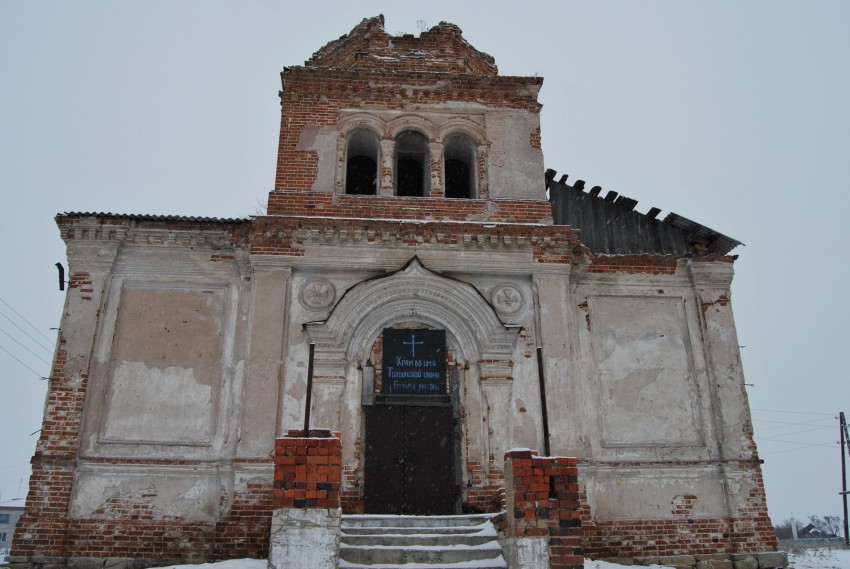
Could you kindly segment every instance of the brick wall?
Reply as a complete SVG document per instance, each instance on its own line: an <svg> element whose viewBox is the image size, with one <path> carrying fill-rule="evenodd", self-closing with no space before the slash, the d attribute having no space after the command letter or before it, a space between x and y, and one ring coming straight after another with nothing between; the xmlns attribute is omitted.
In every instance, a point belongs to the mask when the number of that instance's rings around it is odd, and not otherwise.
<svg viewBox="0 0 850 569"><path fill-rule="evenodd" d="M252 240L252 254L303 256L307 246L327 245L390 246L439 246L447 250L513 250L530 252L535 262L568 264L574 261L574 255L581 253L577 232L568 227L558 226L511 224L495 224L488 226L473 222L428 221L424 222L343 218L336 219L331 223L320 217L263 217L256 220L254 236Z"/></svg>
<svg viewBox="0 0 850 569"><path fill-rule="evenodd" d="M471 460L467 461L467 469L469 473L471 485L466 489L463 504L463 512L478 513L496 513L504 509L504 470L495 466L495 462L491 456L489 467L489 477L485 472L481 464L477 461Z"/></svg>
<svg viewBox="0 0 850 569"><path fill-rule="evenodd" d="M595 255L587 251L589 263L583 267L584 272L591 273L668 274L674 274L680 256L656 254L608 255ZM709 261L727 263L733 263L736 258L735 256L705 255L700 255L699 260L704 263Z"/></svg>
<svg viewBox="0 0 850 569"><path fill-rule="evenodd" d="M422 33L417 37L411 34L392 36L384 31L384 20L383 15L365 19L348 34L328 43L315 53L304 65L323 67L368 69L372 68L389 69L397 71L421 71L459 74L496 75L497 69L493 57L477 50L462 38L462 30L456 25L443 22Z"/></svg>
<svg viewBox="0 0 850 569"><path fill-rule="evenodd" d="M505 537L540 537L548 539L550 565L552 569L578 569L584 566L584 558L582 548L582 524L580 509L577 459L573 458L551 457L539 457L531 450L513 450L505 454L505 490L506 498Z"/></svg>
<svg viewBox="0 0 850 569"><path fill-rule="evenodd" d="M746 501L731 518L700 518L691 516L695 496L680 496L671 506L672 519L599 521L594 520L582 485L580 494L584 552L592 558L634 557L638 558L695 555L758 553L776 551L778 546L775 532L768 516L763 483L760 468L757 462L743 461L738 465L749 470L751 489Z"/></svg>
<svg viewBox="0 0 850 569"><path fill-rule="evenodd" d="M68 522L67 518L73 483L73 474L77 453L80 419L88 381L88 374L83 374L78 378L67 377L66 370L68 359L64 338L60 337L59 344L54 360L48 391L41 431L31 463L32 467L26 504L26 511L18 522L12 550L12 555L29 555L60 556L64 554L68 533ZM75 273L69 278L72 284L68 295L83 295L90 300L91 284L88 274Z"/></svg>
<svg viewBox="0 0 850 569"><path fill-rule="evenodd" d="M535 200L499 200L461 199L426 197L387 197L277 190L269 194L267 216L292 215L319 216L325 218L367 218L372 219L482 221L543 224L552 225L551 208L548 202Z"/></svg>
<svg viewBox="0 0 850 569"><path fill-rule="evenodd" d="M306 127L335 127L340 108L379 108L387 110L402 110L413 105L442 105L452 102L463 101L495 108L522 109L537 114L541 107L537 100L537 93L542 83L542 78L509 77L482 77L467 75L444 75L436 77L433 73L395 73L391 71L354 70L294 67L283 73L282 111L275 188L311 191L318 169L318 157L315 151L299 148L299 142ZM407 85L405 90L398 85Z"/></svg>

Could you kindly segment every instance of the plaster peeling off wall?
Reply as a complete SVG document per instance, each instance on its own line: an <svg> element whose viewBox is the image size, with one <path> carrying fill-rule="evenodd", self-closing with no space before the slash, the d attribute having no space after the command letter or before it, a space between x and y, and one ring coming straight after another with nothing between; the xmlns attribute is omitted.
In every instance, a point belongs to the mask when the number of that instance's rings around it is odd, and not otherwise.
<svg viewBox="0 0 850 569"><path fill-rule="evenodd" d="M610 297L600 296L589 299L593 349L599 388L603 443L612 446L696 445L701 443L694 403L694 382L684 306L682 298Z"/></svg>
<svg viewBox="0 0 850 569"><path fill-rule="evenodd" d="M523 111L500 110L487 113L487 123L488 137L491 143L490 152L489 190L491 199L507 198L522 199L546 199L545 183L541 181L540 173L543 169L543 156L540 150L531 146L530 141L532 132L539 128L539 116Z"/></svg>
<svg viewBox="0 0 850 569"><path fill-rule="evenodd" d="M106 418L102 431L102 441L205 444L209 442L212 436L215 402L222 376L221 353L221 332L224 315L224 292L221 288L200 290L135 288L129 286L124 288L114 334L111 370L112 374Z"/></svg>
<svg viewBox="0 0 850 569"><path fill-rule="evenodd" d="M145 363L122 361L113 374L113 391L106 426L104 431L106 439L127 441L144 439L150 441L199 443L208 441L211 435L210 414L212 407L211 386L198 384L193 369L172 366L161 369L148 367Z"/></svg>
<svg viewBox="0 0 850 569"><path fill-rule="evenodd" d="M72 518L114 519L123 516L140 516L163 519L182 519L190 521L215 522L220 514L221 482L216 474L195 473L191 476L170 475L164 472L103 472L98 469L84 467L78 472L75 484L75 495L70 512Z"/></svg>

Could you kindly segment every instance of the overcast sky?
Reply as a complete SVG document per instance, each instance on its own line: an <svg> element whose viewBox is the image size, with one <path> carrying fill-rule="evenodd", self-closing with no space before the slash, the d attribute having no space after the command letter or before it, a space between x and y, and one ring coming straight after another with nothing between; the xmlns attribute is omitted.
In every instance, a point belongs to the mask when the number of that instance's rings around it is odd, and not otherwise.
<svg viewBox="0 0 850 569"><path fill-rule="evenodd" d="M537 2L278 2L272 1L0 2L0 178L3 251L0 308L0 504L22 504L43 407L47 374L65 294L58 291L55 263L66 259L53 216L62 211L174 214L227 217L252 215L273 185L279 120L279 72L284 65L300 65L324 44L350 31L362 18L384 13L388 33L418 33L421 23L455 22L474 46L494 56L502 75L543 75L542 139L546 167L638 200L637 210L673 211L742 241L733 289L733 303L772 519L841 513L837 413L850 410L847 333L847 218L850 208L850 1L685 2L681 1Z"/></svg>

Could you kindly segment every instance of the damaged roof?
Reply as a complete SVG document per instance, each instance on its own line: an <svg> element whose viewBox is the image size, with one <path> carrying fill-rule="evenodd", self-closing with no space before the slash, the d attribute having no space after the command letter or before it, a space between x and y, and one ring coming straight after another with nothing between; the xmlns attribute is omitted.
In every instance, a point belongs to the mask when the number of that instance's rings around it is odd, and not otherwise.
<svg viewBox="0 0 850 569"><path fill-rule="evenodd" d="M555 182L556 171L548 168L545 177L555 224L570 226L581 231L580 241L593 252L599 254L663 254L680 255L692 253L725 255L742 243L737 240L682 216L671 212L662 220L657 219L660 209L653 207L645 214L634 211L637 201L609 190L602 198L600 186L595 186L586 192L584 180L578 180L571 186L566 183L567 174Z"/></svg>

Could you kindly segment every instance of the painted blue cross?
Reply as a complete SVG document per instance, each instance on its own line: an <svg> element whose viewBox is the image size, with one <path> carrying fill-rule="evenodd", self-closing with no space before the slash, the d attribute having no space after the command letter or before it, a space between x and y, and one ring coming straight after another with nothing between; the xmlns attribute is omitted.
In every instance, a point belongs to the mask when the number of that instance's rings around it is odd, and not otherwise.
<svg viewBox="0 0 850 569"><path fill-rule="evenodd" d="M411 345L411 353L412 353L411 357L415 358L415 345L420 345L425 343L421 341L417 342L415 340L415 334L411 334L411 341L409 342L401 342L405 345Z"/></svg>

